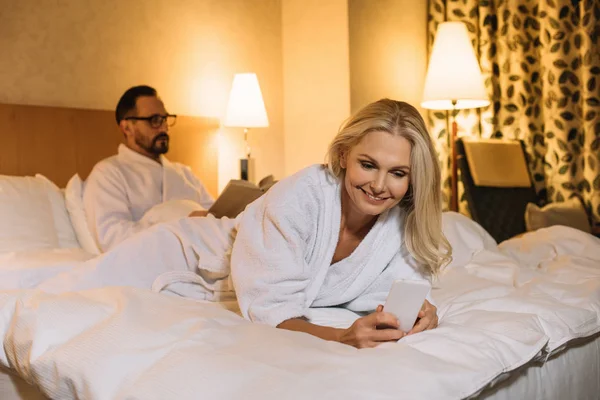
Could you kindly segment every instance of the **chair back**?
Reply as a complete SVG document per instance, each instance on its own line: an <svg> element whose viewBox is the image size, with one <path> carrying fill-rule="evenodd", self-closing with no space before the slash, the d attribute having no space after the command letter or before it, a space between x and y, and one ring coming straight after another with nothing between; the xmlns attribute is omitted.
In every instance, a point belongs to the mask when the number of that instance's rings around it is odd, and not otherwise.
<svg viewBox="0 0 600 400"><path fill-rule="evenodd" d="M527 164L526 152L522 141L509 141L498 139L475 140L466 138L458 138L457 143L457 165L460 170L466 199L473 220L480 224L498 243L526 231L524 218L526 206L529 202L536 203L537 199L535 190ZM515 145L518 145L519 150L515 150Z"/></svg>

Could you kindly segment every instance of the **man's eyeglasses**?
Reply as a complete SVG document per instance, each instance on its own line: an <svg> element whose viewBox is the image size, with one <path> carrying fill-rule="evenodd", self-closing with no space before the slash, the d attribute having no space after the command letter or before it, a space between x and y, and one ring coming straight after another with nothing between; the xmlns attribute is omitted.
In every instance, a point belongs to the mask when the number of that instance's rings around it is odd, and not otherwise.
<svg viewBox="0 0 600 400"><path fill-rule="evenodd" d="M152 128L158 128L162 126L165 121L169 127L175 126L177 116L172 114L162 115L156 114L148 117L127 117L123 119L128 120L143 120L148 122Z"/></svg>

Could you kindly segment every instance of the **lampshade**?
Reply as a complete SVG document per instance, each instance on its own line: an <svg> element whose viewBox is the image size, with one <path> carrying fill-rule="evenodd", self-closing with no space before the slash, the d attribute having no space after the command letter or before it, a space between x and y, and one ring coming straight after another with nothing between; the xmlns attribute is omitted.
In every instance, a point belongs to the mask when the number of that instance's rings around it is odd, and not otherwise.
<svg viewBox="0 0 600 400"><path fill-rule="evenodd" d="M427 109L446 110L484 107L490 104L484 85L480 68L472 45L465 24L461 22L445 22L439 24L434 43L427 73L421 106ZM452 100L456 101L456 106L452 105Z"/></svg>
<svg viewBox="0 0 600 400"><path fill-rule="evenodd" d="M268 127L269 123L263 99L257 77L255 73L241 73L235 74L230 94L225 118L224 125L230 127L241 127L245 128Z"/></svg>

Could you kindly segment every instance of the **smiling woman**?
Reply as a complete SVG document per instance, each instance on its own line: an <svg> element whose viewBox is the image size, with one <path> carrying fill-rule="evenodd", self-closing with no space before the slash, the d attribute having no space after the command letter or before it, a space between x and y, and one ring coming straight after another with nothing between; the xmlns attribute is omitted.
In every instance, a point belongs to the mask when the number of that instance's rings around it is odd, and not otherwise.
<svg viewBox="0 0 600 400"><path fill-rule="evenodd" d="M327 340L337 341L358 347L371 347L437 326L436 308L426 299L419 314L419 322L408 332L399 331L396 317L382 310L382 305L395 279L428 279L437 274L441 265L450 259L451 249L442 232L441 213L440 173L435 152L423 120L415 108L403 102L384 99L367 106L350 119L335 137L328 152L329 166L315 165L281 181L246 209L239 220L231 258L231 272L241 312L246 318L290 330L305 332ZM347 330L311 324L309 308L341 306L352 311L369 314L359 318Z"/></svg>
<svg viewBox="0 0 600 400"><path fill-rule="evenodd" d="M351 198L353 203L358 207L357 212L366 215L377 215L393 206L397 205L405 195L408 190L410 181L409 177L411 145L405 137L396 136L384 131L371 131L357 145L344 155L340 162L345 171L345 185L347 190L343 192L343 199ZM366 208L361 206L366 200Z"/></svg>
<svg viewBox="0 0 600 400"><path fill-rule="evenodd" d="M434 146L421 115L414 107L404 102L383 99L365 107L349 120L332 142L328 154L330 171L338 178L344 177L347 194L351 198L357 189L365 193L366 197L375 201L375 205L380 205L379 212L399 204L406 214L404 229L406 246L418 263L427 273L435 275L439 267L449 261L451 253L450 246L441 232L441 192L440 171ZM366 174L354 173L357 162ZM388 202L377 201L389 196ZM350 182L355 174L358 181Z"/></svg>

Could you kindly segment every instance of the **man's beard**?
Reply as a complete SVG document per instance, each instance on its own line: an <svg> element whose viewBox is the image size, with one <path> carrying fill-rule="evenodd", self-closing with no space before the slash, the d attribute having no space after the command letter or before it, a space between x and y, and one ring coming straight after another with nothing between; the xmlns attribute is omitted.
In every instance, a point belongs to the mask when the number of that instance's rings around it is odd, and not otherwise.
<svg viewBox="0 0 600 400"><path fill-rule="evenodd" d="M150 144L144 137L138 136L136 138L136 144L149 153L157 156L163 154L167 153L169 148L169 137L167 133L161 132L153 138Z"/></svg>

